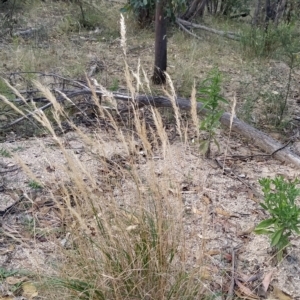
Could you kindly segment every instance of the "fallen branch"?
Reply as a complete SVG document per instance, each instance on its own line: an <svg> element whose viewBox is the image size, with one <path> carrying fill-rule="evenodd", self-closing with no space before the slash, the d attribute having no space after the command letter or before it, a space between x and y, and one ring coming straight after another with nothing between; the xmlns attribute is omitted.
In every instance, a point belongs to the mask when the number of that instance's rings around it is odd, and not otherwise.
<svg viewBox="0 0 300 300"><path fill-rule="evenodd" d="M14 32L12 35L16 37L19 36L24 37L22 38L27 38L32 37L41 29L35 28L28 28L30 29L25 29Z"/></svg>
<svg viewBox="0 0 300 300"><path fill-rule="evenodd" d="M242 135L255 145L269 154L275 153L272 156L280 161L290 164L300 169L300 157L296 155L283 145L277 141L267 135L235 117L234 118L231 127L233 131L238 133ZM172 107L172 103L168 98L160 96L154 97L145 95L141 95L136 97L135 101L139 104L147 105L151 105L157 107ZM190 100L177 97L177 104L180 109L191 111L191 104ZM231 115L228 113L224 113L220 119L221 124L229 128ZM206 115L209 111L203 108L203 103L197 102L197 111L201 114ZM128 100L130 97L122 94L114 93L114 97L119 100ZM282 149L279 152L278 149Z"/></svg>
<svg viewBox="0 0 300 300"><path fill-rule="evenodd" d="M197 24L178 18L176 18L176 22L184 26L192 28L196 28L204 30L227 38L239 41L240 40L240 36L237 34L233 32L227 32L214 29L203 25Z"/></svg>
<svg viewBox="0 0 300 300"><path fill-rule="evenodd" d="M177 20L176 21L176 22L182 30L183 30L194 37L200 40L202 40L202 38L198 36L189 30L182 24Z"/></svg>
<svg viewBox="0 0 300 300"><path fill-rule="evenodd" d="M280 161L290 164L300 169L300 157L293 153L286 147L277 141L267 135L235 117L234 118L231 127L233 131L242 135L249 140L252 144L257 146L268 154ZM82 84L83 89L79 90L75 90L66 94L66 97L71 98L84 95L91 95L94 93L102 98L108 97L127 102L132 101L137 107L141 107L149 105L156 107L165 107L172 108L172 102L167 97L161 96L138 95L133 99L130 95L117 92L107 92L97 89L93 91L88 87ZM187 99L178 97L175 102L179 108L183 110L190 111L191 109L191 102ZM228 113L224 113L220 119L221 124L229 128L231 115ZM199 101L197 104L197 112L205 116L209 111L203 108L203 104ZM62 101L66 98L58 97L57 101ZM10 124L0 128L1 129L8 128L11 124ZM35 113L31 113L25 117L29 117ZM16 124L15 120L12 124ZM51 106L50 103L47 108ZM45 109L45 105L44 107L41 109Z"/></svg>
<svg viewBox="0 0 300 300"><path fill-rule="evenodd" d="M1 169L0 172L1 175L4 174L11 172L12 172L20 170L20 167L18 167L11 169L3 171Z"/></svg>

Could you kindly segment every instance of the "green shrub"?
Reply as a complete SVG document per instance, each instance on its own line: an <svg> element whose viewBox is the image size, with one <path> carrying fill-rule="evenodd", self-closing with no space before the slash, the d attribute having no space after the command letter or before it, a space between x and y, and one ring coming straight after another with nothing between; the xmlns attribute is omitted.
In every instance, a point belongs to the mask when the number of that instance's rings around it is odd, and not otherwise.
<svg viewBox="0 0 300 300"><path fill-rule="evenodd" d="M279 176L274 179L263 178L259 182L263 189L264 197L264 203L259 203L263 208L270 213L271 217L268 219L264 220L257 225L255 229L255 233L260 234L265 234L269 236L271 241L271 246L273 246L277 252L277 258L279 262L282 259L283 251L289 244L289 238L293 232L300 234L300 208L296 204L296 199L300 194L300 189L296 187L300 180L296 179L293 181L286 181L283 176Z"/></svg>
<svg viewBox="0 0 300 300"><path fill-rule="evenodd" d="M280 55L281 57L286 55L290 55L291 52L294 53L299 51L299 39L297 30L294 25L283 23L277 26L269 24L267 29L260 27L251 27L250 29L246 30L241 33L241 43L242 49L245 54L251 58L256 57L263 57L267 58L274 57Z"/></svg>
<svg viewBox="0 0 300 300"><path fill-rule="evenodd" d="M199 90L201 97L197 100L203 102L203 108L209 110L208 112L200 124L200 130L205 130L208 134L208 139L200 142L200 150L208 157L210 153L210 146L212 141L219 147L218 143L214 136L216 130L220 124L219 120L222 115L224 111L220 107L220 102L229 103L220 95L221 91L221 84L222 78L221 74L217 68L214 68L209 74L207 78L203 81Z"/></svg>
<svg viewBox="0 0 300 300"><path fill-rule="evenodd" d="M155 18L155 6L156 0L128 0L128 2L121 10L121 12L125 12L132 11L140 25L144 26L150 24ZM177 12L181 11L186 8L187 2L186 0L166 0L164 8L165 12L165 16L166 16L171 20L175 20L175 16L177 15Z"/></svg>

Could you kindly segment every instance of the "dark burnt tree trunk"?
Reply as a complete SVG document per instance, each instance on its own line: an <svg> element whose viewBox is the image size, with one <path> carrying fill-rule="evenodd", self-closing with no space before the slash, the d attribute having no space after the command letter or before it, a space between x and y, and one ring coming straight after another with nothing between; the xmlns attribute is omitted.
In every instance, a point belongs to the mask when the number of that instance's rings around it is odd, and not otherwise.
<svg viewBox="0 0 300 300"><path fill-rule="evenodd" d="M154 73L152 77L153 84L165 84L166 80L165 72L167 68L167 47L166 24L166 20L164 14L164 0L158 0L156 3L155 26L155 60Z"/></svg>
<svg viewBox="0 0 300 300"><path fill-rule="evenodd" d="M280 4L280 0L266 0L265 5L266 14L265 21L265 32L266 30L267 32L270 21L276 22L275 21L278 9L278 7Z"/></svg>

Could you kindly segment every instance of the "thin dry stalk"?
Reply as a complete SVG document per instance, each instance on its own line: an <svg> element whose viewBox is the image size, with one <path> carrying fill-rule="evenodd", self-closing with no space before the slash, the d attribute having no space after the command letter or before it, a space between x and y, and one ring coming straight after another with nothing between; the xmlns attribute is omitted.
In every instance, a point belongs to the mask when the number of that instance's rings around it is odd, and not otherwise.
<svg viewBox="0 0 300 300"><path fill-rule="evenodd" d="M232 128L233 120L235 116L236 101L236 97L234 95L233 100L231 112L230 121L229 132L226 144L224 156L223 165L223 171L224 173L225 166L225 162L228 150L229 141L231 136L231 132Z"/></svg>
<svg viewBox="0 0 300 300"><path fill-rule="evenodd" d="M140 71L141 67L140 62L140 57L138 60L137 70L136 74L135 72L132 72L132 74L136 81L136 90L137 94L139 94L140 88L140 86L143 90L143 86L140 76Z"/></svg>
<svg viewBox="0 0 300 300"><path fill-rule="evenodd" d="M154 123L156 127L156 131L162 144L162 151L164 159L166 157L167 147L169 145L168 141L168 137L166 132L164 128L163 121L160 114L156 108L151 107Z"/></svg>
<svg viewBox="0 0 300 300"><path fill-rule="evenodd" d="M120 16L120 25L121 41L121 49L122 47L124 57L126 58L126 28L125 24L124 17L121 13Z"/></svg>
<svg viewBox="0 0 300 300"><path fill-rule="evenodd" d="M192 120L194 127L198 129L197 132L199 135L199 120L197 112L197 104L196 93L195 80L194 82L191 95L191 114Z"/></svg>
<svg viewBox="0 0 300 300"><path fill-rule="evenodd" d="M28 119L30 119L23 113L25 112L23 112L16 106L4 96L2 95L0 95L0 99L6 104L8 105L14 110L20 114L24 117Z"/></svg>
<svg viewBox="0 0 300 300"><path fill-rule="evenodd" d="M179 108L176 102L177 96L176 97L176 92L172 81L169 75L170 74L165 73L167 80L169 87L170 85L171 90L171 94L166 90L165 89L165 93L171 101L175 116L176 122L176 127L181 139L182 139L181 124L180 117L180 113Z"/></svg>

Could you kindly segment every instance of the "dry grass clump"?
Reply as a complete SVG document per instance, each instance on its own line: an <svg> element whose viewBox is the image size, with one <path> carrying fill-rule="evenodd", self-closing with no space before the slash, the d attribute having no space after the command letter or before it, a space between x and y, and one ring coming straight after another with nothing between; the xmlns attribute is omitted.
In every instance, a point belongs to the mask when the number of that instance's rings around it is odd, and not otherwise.
<svg viewBox="0 0 300 300"><path fill-rule="evenodd" d="M62 199L72 222L66 223L66 230L70 235L63 251L64 262L61 266L61 276L49 280L51 284L68 289L72 295L84 299L201 299L204 295L204 288L197 270L187 270L185 263L186 253L182 220L183 206L176 179L170 175L167 168L158 173L153 158L153 140L162 145L162 157L167 156L169 144L159 113L153 108L152 112L155 125L149 135L144 120L139 118L135 110L133 114L135 134L124 134L122 127L117 125L111 116L112 125L115 129L115 137L119 142L123 159L122 162L107 158L105 151L105 144L100 135L97 140L87 136L80 129L71 123L96 165L100 166L101 176L88 168L66 149L61 138L56 135L51 125L43 113L36 117L47 128L63 153L66 163L65 169L67 182L62 182L57 186L60 190ZM53 105L53 114L58 124L65 111L46 88L36 84ZM138 158L132 159L136 140L141 141L146 157L147 170L138 170ZM98 106L99 114L109 115L109 112ZM180 118L176 117L177 126L180 127Z"/></svg>
<svg viewBox="0 0 300 300"><path fill-rule="evenodd" d="M156 109L152 110L155 126L150 133L146 128L145 121L139 117L136 111L133 112L135 138L130 134L124 134L122 128L110 117L115 130L115 136L122 148L123 162L107 159L105 155L105 144L101 139L95 140L84 135L79 128L73 127L87 147L93 151L93 159L103 169L101 178L95 178L87 168L67 152L55 133L49 128L65 156L68 168L67 173L71 183L68 188L63 187L62 191L68 209L74 220L73 224L67 224L67 231L71 233L68 243L68 250L64 250L66 261L63 266L61 276L50 281L55 285L67 288L80 298L87 299L201 299L204 295L204 288L197 271L185 268L186 253L182 220L183 207L181 196L176 181L168 171L167 167L157 174L153 158L153 145L162 145L161 155L166 158L169 145L160 115ZM147 169L142 171L138 170L137 159L132 159L137 139L141 142L143 151L146 156ZM58 121L62 111L56 102L54 106ZM110 114L98 105L99 114ZM177 126L180 133L180 119L177 115ZM41 114L40 119L47 127L47 122Z"/></svg>

